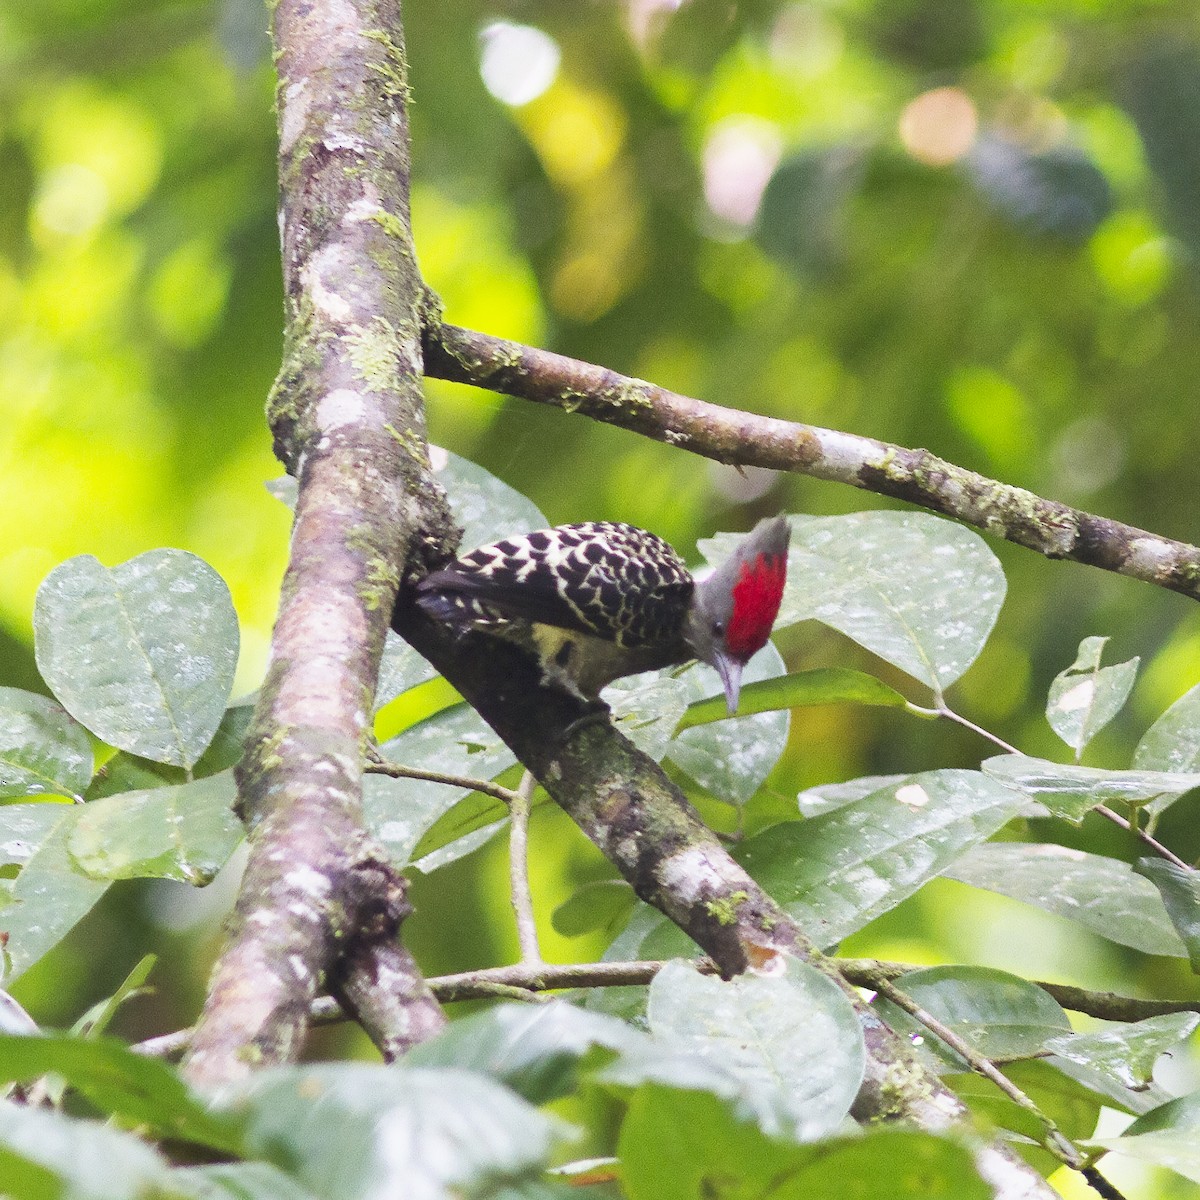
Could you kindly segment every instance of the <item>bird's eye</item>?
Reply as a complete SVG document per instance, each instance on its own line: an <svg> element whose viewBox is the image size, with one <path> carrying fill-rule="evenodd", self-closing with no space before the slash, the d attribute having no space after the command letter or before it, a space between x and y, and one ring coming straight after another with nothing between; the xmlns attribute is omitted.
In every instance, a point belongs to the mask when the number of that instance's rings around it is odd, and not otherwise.
<svg viewBox="0 0 1200 1200"><path fill-rule="evenodd" d="M724 632L724 625L720 622L714 622L713 627L712 626L714 635L721 636Z"/></svg>

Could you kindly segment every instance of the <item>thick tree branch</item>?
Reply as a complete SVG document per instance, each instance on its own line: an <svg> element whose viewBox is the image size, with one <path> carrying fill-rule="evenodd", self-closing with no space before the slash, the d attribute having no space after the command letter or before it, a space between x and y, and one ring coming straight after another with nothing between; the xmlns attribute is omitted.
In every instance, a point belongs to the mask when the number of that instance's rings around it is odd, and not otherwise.
<svg viewBox="0 0 1200 1200"><path fill-rule="evenodd" d="M749 969L768 967L782 954L796 955L824 972L842 988L859 1014L867 1047L867 1071L854 1111L860 1121L900 1118L932 1131L954 1129L974 1143L978 1169L1001 1198L1054 1196L1043 1180L999 1141L983 1142L973 1133L965 1105L917 1061L909 1046L886 1026L788 916L731 857L656 763L631 745L595 707L540 685L534 662L501 639L472 634L456 639L402 599L392 625L437 667L491 725L549 793L622 873L640 897L660 909L698 943L725 978Z"/></svg>
<svg viewBox="0 0 1200 1200"><path fill-rule="evenodd" d="M425 368L430 376L469 384L586 415L725 463L789 471L857 487L941 513L1053 558L1070 559L1136 578L1200 599L1200 548L1091 514L960 468L922 449L908 449L871 438L724 408L583 362L455 326L433 323L425 329Z"/></svg>
<svg viewBox="0 0 1200 1200"><path fill-rule="evenodd" d="M277 452L300 483L291 551L268 670L239 777L241 811L255 830L228 946L219 961L186 1068L192 1082L210 1087L298 1053L313 1000L327 981L362 1020L386 1054L426 1035L444 1019L410 959L394 943L406 906L403 880L362 832L361 771L375 678L401 564L420 565L430 547L451 530L442 495L427 471L418 306L424 294L412 254L408 210L407 88L397 0L340 0L336 5L280 0L272 14L278 64L282 243L287 314L284 359L268 408Z"/></svg>

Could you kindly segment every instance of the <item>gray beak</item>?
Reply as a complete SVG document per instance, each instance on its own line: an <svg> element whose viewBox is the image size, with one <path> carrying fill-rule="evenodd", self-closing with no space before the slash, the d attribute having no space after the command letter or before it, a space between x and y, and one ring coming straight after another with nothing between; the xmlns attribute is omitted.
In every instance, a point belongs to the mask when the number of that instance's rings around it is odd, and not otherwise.
<svg viewBox="0 0 1200 1200"><path fill-rule="evenodd" d="M734 715L737 710L741 679L744 663L720 653L715 656L714 664L722 680L729 716Z"/></svg>

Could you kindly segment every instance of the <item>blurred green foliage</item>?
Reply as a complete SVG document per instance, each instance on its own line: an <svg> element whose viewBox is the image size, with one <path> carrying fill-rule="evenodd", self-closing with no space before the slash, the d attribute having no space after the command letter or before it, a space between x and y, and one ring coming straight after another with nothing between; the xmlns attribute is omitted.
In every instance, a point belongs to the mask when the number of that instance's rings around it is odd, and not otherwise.
<svg viewBox="0 0 1200 1200"><path fill-rule="evenodd" d="M421 265L454 322L537 343L721 403L925 447L965 466L1161 533L1194 542L1200 352L1200 29L1191 0L743 0L455 3L407 0L405 18L414 93L414 220ZM29 621L35 587L61 559L90 552L110 567L150 547L177 546L202 555L229 583L242 627L241 691L261 675L286 547L288 513L261 486L276 471L261 413L281 343L271 66L263 7L252 0L44 0L0 9L0 683L36 687ZM433 440L481 463L531 497L553 521L616 518L652 527L689 553L697 538L781 510L834 514L880 502L807 479L736 472L571 416L430 381ZM1098 737L1084 761L1122 767L1148 723L1200 677L1200 618L1191 602L1137 583L997 545L1010 585L995 637L953 695L957 707L1031 754L1058 754L1043 712L1046 690L1084 635L1109 635L1114 662L1140 655L1144 666L1125 713ZM1193 987L1177 965L1065 936L1056 921L945 882L856 937L854 950L932 961L960 958L1091 984L1163 993ZM790 752L770 783L786 805L798 787L873 772L975 764L988 749L966 731L915 723L887 709L828 708L798 712ZM173 884L121 888L24 992L48 1020L64 1020L129 969L150 926L195 996L204 972ZM499 858L493 848L418 883L412 937L430 970L473 966L511 954ZM548 910L603 869L596 855L547 810L533 830L547 848L533 883ZM790 668L878 666L839 635L805 626L781 639ZM1187 858L1200 854L1193 804L1170 810L1160 835ZM1118 830L1033 832L1132 858ZM582 958L603 943L559 938L545 924L550 955ZM163 1028L183 1018L161 998L144 1020ZM451 934L437 910L451 895L459 917Z"/></svg>

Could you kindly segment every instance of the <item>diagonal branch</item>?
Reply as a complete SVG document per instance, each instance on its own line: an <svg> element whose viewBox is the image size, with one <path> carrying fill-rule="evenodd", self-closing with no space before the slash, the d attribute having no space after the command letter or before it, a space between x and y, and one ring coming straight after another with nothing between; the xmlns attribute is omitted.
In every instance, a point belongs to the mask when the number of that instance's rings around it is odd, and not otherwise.
<svg viewBox="0 0 1200 1200"><path fill-rule="evenodd" d="M434 323L425 327L425 370L430 376L473 385L585 415L725 463L796 472L886 495L949 516L1052 558L1070 559L1143 580L1200 600L1200 548L1082 511L956 466L922 449L908 449L871 438L730 409L695 399L584 362L454 326Z"/></svg>
<svg viewBox="0 0 1200 1200"><path fill-rule="evenodd" d="M407 89L398 0L279 1L272 12L279 75L281 226L287 317L284 358L268 407L277 453L300 482L291 550L267 674L239 777L241 811L254 828L250 857L228 944L217 965L186 1068L192 1083L211 1086L299 1053L314 998L327 983L388 1055L429 1034L444 1018L395 933L407 910L404 881L363 831L361 801L363 746L383 641L402 566L418 570L431 551L444 549L452 529L441 490L430 478L425 443L418 305L424 294L412 254L408 207Z"/></svg>
<svg viewBox="0 0 1200 1200"><path fill-rule="evenodd" d="M965 1105L915 1059L910 1047L886 1026L790 918L733 859L658 765L630 744L594 706L540 685L535 662L501 639L475 635L458 638L425 617L402 597L392 626L439 669L507 743L547 791L621 872L641 898L658 908L696 941L725 978L752 968L768 967L783 954L796 955L823 971L847 994L861 1020L867 1049L867 1072L853 1114L862 1122L899 1118L931 1131L955 1130L973 1145L976 1164L998 1196L1052 1199L1054 1194L1042 1178L998 1141L985 1142L973 1131Z"/></svg>

